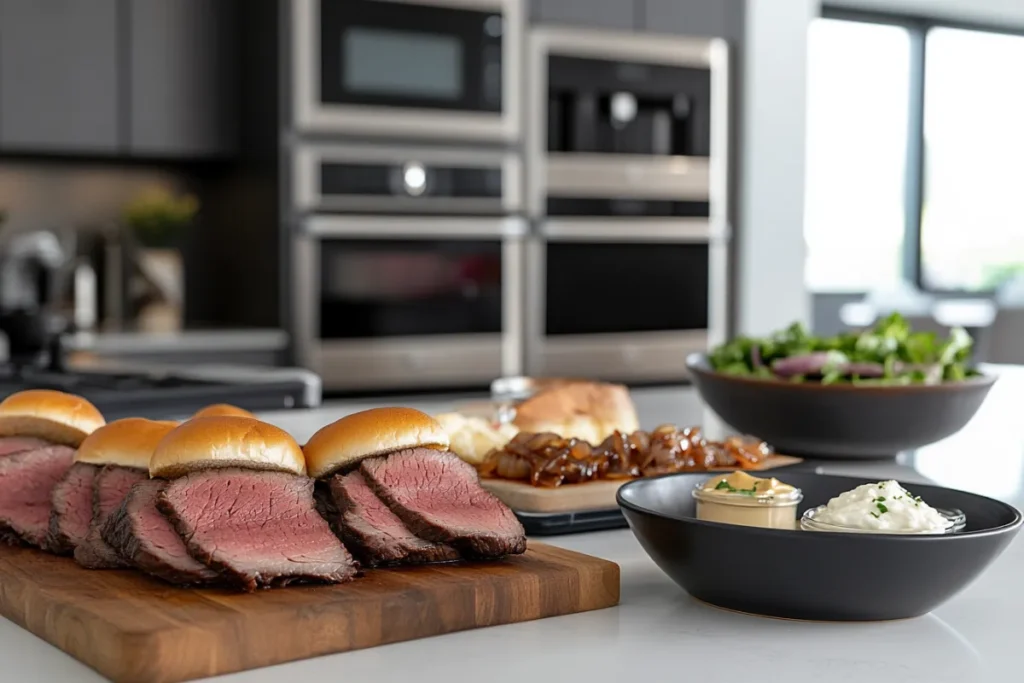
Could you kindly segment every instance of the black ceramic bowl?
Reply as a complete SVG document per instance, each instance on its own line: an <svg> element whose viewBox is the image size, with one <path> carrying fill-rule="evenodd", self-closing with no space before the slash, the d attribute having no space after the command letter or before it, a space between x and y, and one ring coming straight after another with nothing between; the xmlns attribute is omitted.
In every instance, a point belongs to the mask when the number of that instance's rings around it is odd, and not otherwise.
<svg viewBox="0 0 1024 683"><path fill-rule="evenodd" d="M728 609L776 617L829 621L866 621L899 619L927 614L967 586L1005 549L1021 527L1021 513L1009 505L982 496L939 487L907 484L907 488L934 507L961 510L967 517L964 531L942 535L902 535L766 529L697 520L691 492L696 484L705 480L708 474L675 474L629 482L620 488L616 497L632 530L646 552L665 573L695 598ZM827 503L831 498L866 482L862 479L792 472L783 477L784 482L803 489L804 497L798 512Z"/></svg>
<svg viewBox="0 0 1024 683"><path fill-rule="evenodd" d="M917 448L946 438L963 428L977 412L997 378L990 375L934 385L878 386L857 386L846 384L795 383L734 376L713 371L705 354L692 354L687 359L687 366L703 401L733 429L765 440L780 453L826 459L872 459L893 457L902 451Z"/></svg>

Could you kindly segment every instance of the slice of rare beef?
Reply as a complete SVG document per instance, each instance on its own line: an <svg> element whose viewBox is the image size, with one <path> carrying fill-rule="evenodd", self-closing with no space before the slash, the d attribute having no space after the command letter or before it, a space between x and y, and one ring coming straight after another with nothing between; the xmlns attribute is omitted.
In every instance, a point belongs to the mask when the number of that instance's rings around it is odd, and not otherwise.
<svg viewBox="0 0 1024 683"><path fill-rule="evenodd" d="M360 470L373 490L405 524L417 536L433 542L450 544L467 557L484 559L522 553L526 550L525 531L511 510L492 494L481 487L476 470L468 463L451 453L422 448L416 448L362 461Z"/></svg>
<svg viewBox="0 0 1024 683"><path fill-rule="evenodd" d="M329 480L330 495L335 509L334 527L347 547L354 553L362 565L371 567L390 564L443 562L459 559L459 553L451 546L421 539L411 532L405 525L369 487L361 473L357 471L344 475L336 475Z"/></svg>
<svg viewBox="0 0 1024 683"><path fill-rule="evenodd" d="M262 586L283 585L296 581L309 580L338 583L349 580L356 574L356 566L348 551L316 509L311 478L280 472L227 468L194 472L170 481L157 498L157 508L169 518L186 545L191 556L219 572L222 578L250 591Z"/></svg>
<svg viewBox="0 0 1024 683"><path fill-rule="evenodd" d="M106 465L96 474L93 487L92 514L88 533L84 541L75 548L74 555L76 561L84 567L92 569L106 569L128 567L128 563L119 556L115 549L103 540L101 531L109 516L115 512L135 484L148 478L148 472L142 469L112 465Z"/></svg>
<svg viewBox="0 0 1024 683"><path fill-rule="evenodd" d="M167 484L166 480L148 479L134 485L119 507L108 519L101 532L103 539L116 550L119 556L137 569L172 583L183 585L199 585L213 583L219 574L190 556L183 541L168 519L158 511L156 506L157 496Z"/></svg>
<svg viewBox="0 0 1024 683"><path fill-rule="evenodd" d="M4 437L0 439L0 457L28 450L32 450L40 448L44 448L53 444L44 440L30 437Z"/></svg>
<svg viewBox="0 0 1024 683"><path fill-rule="evenodd" d="M54 488L73 464L74 449L66 446L50 445L6 454L0 457L0 540L12 544L24 543L41 547L46 541L51 513L51 497Z"/></svg>
<svg viewBox="0 0 1024 683"><path fill-rule="evenodd" d="M71 555L77 546L84 542L88 534L93 512L93 486L95 477L100 468L94 464L79 462L72 465L61 481L54 488L51 499L51 512L46 549L56 554Z"/></svg>

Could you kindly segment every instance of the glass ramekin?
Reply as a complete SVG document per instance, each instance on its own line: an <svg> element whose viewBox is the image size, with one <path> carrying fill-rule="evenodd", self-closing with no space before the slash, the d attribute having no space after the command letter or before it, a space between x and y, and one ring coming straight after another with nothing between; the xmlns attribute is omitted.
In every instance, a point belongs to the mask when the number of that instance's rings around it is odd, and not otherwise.
<svg viewBox="0 0 1024 683"><path fill-rule="evenodd" d="M803 498L802 490L797 489L782 495L771 494L751 495L706 491L702 482L693 489L692 495L696 502L696 513L697 519L722 523L792 530L797 528L796 508Z"/></svg>
<svg viewBox="0 0 1024 683"><path fill-rule="evenodd" d="M906 531L859 528L832 524L818 520L815 515L826 506L822 505L805 511L800 520L800 528L807 531L901 535L939 535L953 533L963 530L966 524L966 516L962 511L955 509L936 509L947 521L946 527L941 531Z"/></svg>

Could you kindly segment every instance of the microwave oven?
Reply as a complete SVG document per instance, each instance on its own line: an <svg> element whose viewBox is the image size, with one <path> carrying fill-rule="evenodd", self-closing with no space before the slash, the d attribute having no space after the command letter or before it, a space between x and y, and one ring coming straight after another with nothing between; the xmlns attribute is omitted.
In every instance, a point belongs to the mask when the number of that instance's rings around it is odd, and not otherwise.
<svg viewBox="0 0 1024 683"><path fill-rule="evenodd" d="M519 105L520 61L523 20L521 0L294 0L292 4L293 119L299 132L504 143L517 141L520 129Z"/></svg>

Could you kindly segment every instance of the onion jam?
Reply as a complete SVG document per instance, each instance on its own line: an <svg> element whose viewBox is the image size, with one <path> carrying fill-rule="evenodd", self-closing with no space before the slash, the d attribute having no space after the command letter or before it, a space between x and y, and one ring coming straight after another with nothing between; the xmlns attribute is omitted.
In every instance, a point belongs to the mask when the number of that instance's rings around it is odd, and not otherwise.
<svg viewBox="0 0 1024 683"><path fill-rule="evenodd" d="M718 468L752 469L774 453L765 442L747 437L734 436L721 441L712 441L705 438L698 427L680 429L673 425L663 425L650 432L640 430L627 434L616 431L597 446L575 438L565 438L553 433L519 433L502 448L491 452L479 467L481 477L526 480L534 486L553 488L561 485L601 480L627 479L677 472L698 472Z"/></svg>

